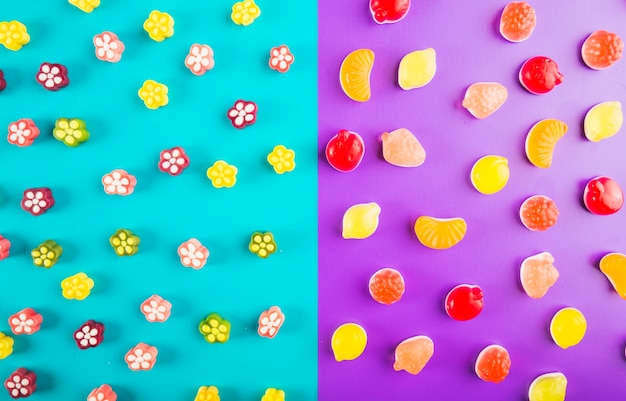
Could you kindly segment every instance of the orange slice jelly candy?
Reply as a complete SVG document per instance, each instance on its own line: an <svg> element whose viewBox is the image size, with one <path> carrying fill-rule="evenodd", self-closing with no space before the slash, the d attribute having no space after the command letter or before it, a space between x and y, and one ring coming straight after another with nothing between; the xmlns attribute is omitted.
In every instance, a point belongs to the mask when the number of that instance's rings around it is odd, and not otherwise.
<svg viewBox="0 0 626 401"><path fill-rule="evenodd" d="M526 155L531 163L536 166L542 168L547 168L551 166L552 162L554 149L559 139L565 135L568 129L567 124L559 120L553 119L546 119L538 122L532 127L527 135L525 146Z"/></svg>
<svg viewBox="0 0 626 401"><path fill-rule="evenodd" d="M495 82L479 82L471 85L469 87L466 91L462 106L468 110L472 115L478 119L483 119L489 116L499 109L504 104L508 97L508 91L503 85Z"/></svg>
<svg viewBox="0 0 626 401"><path fill-rule="evenodd" d="M622 57L624 47L624 43L618 35L604 30L600 30L592 33L583 43L581 52L584 63L590 68L596 70L602 70L610 67Z"/></svg>
<svg viewBox="0 0 626 401"><path fill-rule="evenodd" d="M503 347L499 345L489 345L480 352L476 360L475 367L476 375L481 379L488 382L498 383L502 381L508 376L511 364L511 360L508 351Z"/></svg>
<svg viewBox="0 0 626 401"><path fill-rule="evenodd" d="M427 247L434 249L447 249L459 243L465 236L467 229L467 225L464 219L459 217L453 218L438 218L427 216L421 216L415 221L414 230L419 241Z"/></svg>
<svg viewBox="0 0 626 401"><path fill-rule="evenodd" d="M425 150L415 136L407 128L401 128L390 132L386 132L381 135L383 154L384 159L390 164L402 167L418 167L424 163L426 156Z"/></svg>
<svg viewBox="0 0 626 401"><path fill-rule="evenodd" d="M346 95L353 100L360 102L365 102L369 100L371 96L370 75L374 62L374 52L369 49L358 49L347 55L343 61L340 68L340 83L343 90Z"/></svg>
<svg viewBox="0 0 626 401"><path fill-rule="evenodd" d="M604 273L611 283L618 294L624 299L626 299L626 255L619 253L609 253L602 257L599 264L600 270Z"/></svg>
<svg viewBox="0 0 626 401"><path fill-rule="evenodd" d="M390 305L400 300L405 290L405 284L404 279L400 272L391 268L383 268L374 273L369 280L369 290L370 294L374 300L382 304Z"/></svg>
<svg viewBox="0 0 626 401"><path fill-rule="evenodd" d="M521 42L529 38L534 30L536 25L536 16L534 8L525 2L510 2L503 10L500 20L500 33L505 39L511 42Z"/></svg>
<svg viewBox="0 0 626 401"><path fill-rule="evenodd" d="M560 274L553 264L554 260L553 256L548 252L543 252L526 258L522 263L520 270L520 278L522 286L528 296L535 299L542 298L557 280Z"/></svg>
<svg viewBox="0 0 626 401"><path fill-rule="evenodd" d="M528 198L523 202L520 208L520 218L524 226L531 231L544 231L556 224L559 213L559 211L554 201L543 195L536 195Z"/></svg>
<svg viewBox="0 0 626 401"><path fill-rule="evenodd" d="M434 354L434 343L428 336L415 336L405 340L398 344L395 350L395 361L393 367L395 371L404 370L411 374L416 375L422 371L422 370Z"/></svg>

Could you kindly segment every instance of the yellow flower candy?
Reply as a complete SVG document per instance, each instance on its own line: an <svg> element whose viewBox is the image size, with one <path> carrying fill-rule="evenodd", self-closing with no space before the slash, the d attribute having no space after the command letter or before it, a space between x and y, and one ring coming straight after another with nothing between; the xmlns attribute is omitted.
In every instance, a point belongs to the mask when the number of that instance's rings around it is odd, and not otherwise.
<svg viewBox="0 0 626 401"><path fill-rule="evenodd" d="M143 25L144 30L148 33L149 37L157 42L161 42L165 39L174 35L174 19L167 13L153 10L145 21Z"/></svg>
<svg viewBox="0 0 626 401"><path fill-rule="evenodd" d="M282 173L293 171L296 165L295 160L295 153L293 150L289 149L282 145L276 145L273 150L267 157L267 161L271 164L277 174L284 174Z"/></svg>
<svg viewBox="0 0 626 401"><path fill-rule="evenodd" d="M13 348L14 340L10 337L1 332L0 333L0 360L4 359L13 353Z"/></svg>
<svg viewBox="0 0 626 401"><path fill-rule="evenodd" d="M20 22L15 20L7 22L5 21L0 22L0 43L4 45L8 50L17 51L21 49L23 45L27 44L30 40L30 36L28 35L26 26Z"/></svg>
<svg viewBox="0 0 626 401"><path fill-rule="evenodd" d="M99 7L100 3L100 0L68 0L69 3L75 6L81 10L87 13L91 13L95 8Z"/></svg>
<svg viewBox="0 0 626 401"><path fill-rule="evenodd" d="M139 97L144 101L146 107L153 110L168 104L168 87L165 85L157 82L153 80L146 80L143 85L138 92Z"/></svg>
<svg viewBox="0 0 626 401"><path fill-rule="evenodd" d="M94 281L85 274L86 273L81 272L73 276L68 277L61 282L62 292L63 297L70 299L83 300L89 296L90 292L94 285Z"/></svg>
<svg viewBox="0 0 626 401"><path fill-rule="evenodd" d="M234 165L230 165L222 160L218 160L212 166L208 168L207 173L207 177L211 180L212 184L215 188L220 188L224 187L229 188L235 185L236 181L236 175L238 171Z"/></svg>
<svg viewBox="0 0 626 401"><path fill-rule="evenodd" d="M220 401L219 393L217 387L213 386L200 386L194 400L195 401Z"/></svg>
<svg viewBox="0 0 626 401"><path fill-rule="evenodd" d="M285 401L285 392L282 390L274 388L267 388L265 392L265 393L261 399L261 401Z"/></svg>
<svg viewBox="0 0 626 401"><path fill-rule="evenodd" d="M261 12L260 8L255 4L254 0L247 0L238 2L233 5L232 10L231 18L234 23L238 25L248 26L254 22L254 20L260 16Z"/></svg>

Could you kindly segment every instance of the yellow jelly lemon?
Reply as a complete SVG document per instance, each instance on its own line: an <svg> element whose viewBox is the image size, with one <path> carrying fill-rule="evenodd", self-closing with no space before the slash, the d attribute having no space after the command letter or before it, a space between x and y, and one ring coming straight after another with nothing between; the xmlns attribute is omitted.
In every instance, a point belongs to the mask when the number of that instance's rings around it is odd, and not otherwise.
<svg viewBox="0 0 626 401"><path fill-rule="evenodd" d="M621 105L621 103L617 101L611 101L598 104L591 108L587 113L584 120L584 132L587 139L593 142L597 142L615 135L621 129L623 122L623 115Z"/></svg>
<svg viewBox="0 0 626 401"><path fill-rule="evenodd" d="M604 273L611 283L618 294L624 299L626 299L626 255L618 253L609 253L602 257L599 264L600 270Z"/></svg>
<svg viewBox="0 0 626 401"><path fill-rule="evenodd" d="M577 345L583 338L586 332L587 326L585 318L581 312L574 308L569 307L559 310L554 316L550 324L550 333L555 343L560 347L564 349Z"/></svg>
<svg viewBox="0 0 626 401"><path fill-rule="evenodd" d="M531 384L529 388L529 393L528 395L529 401L564 401L566 395L567 379L562 373L558 372L549 373L538 376Z"/></svg>
<svg viewBox="0 0 626 401"><path fill-rule="evenodd" d="M353 100L360 102L364 102L369 100L371 96L370 77L374 62L374 52L369 49L358 49L347 55L343 61L340 68L340 83L343 90L346 95Z"/></svg>
<svg viewBox="0 0 626 401"><path fill-rule="evenodd" d="M331 344L335 359L339 362L349 360L353 360L359 357L363 352L367 343L367 335L364 329L359 325L355 323L345 323L338 327L332 335Z"/></svg>
<svg viewBox="0 0 626 401"><path fill-rule="evenodd" d="M402 89L407 90L423 87L429 83L433 78L436 72L436 53L434 49L428 48L429 49L415 51L408 54L403 57L400 63L398 73L398 84Z"/></svg>
<svg viewBox="0 0 626 401"><path fill-rule="evenodd" d="M459 243L464 237L466 233L467 227L465 220L459 217L453 218L438 218L427 216L421 216L415 221L414 230L417 237L422 244L433 249L447 249Z"/></svg>
<svg viewBox="0 0 626 401"><path fill-rule="evenodd" d="M483 194L493 194L502 190L509 180L509 171L508 160L501 156L489 155L481 158L473 165L470 175L471 177L471 182L477 191Z"/></svg>
<svg viewBox="0 0 626 401"><path fill-rule="evenodd" d="M363 239L372 235L377 229L379 222L379 217L381 210L380 206L376 203L372 202L373 203L362 204L358 204L350 207L345 213L343 217L343 224L342 235L344 239Z"/></svg>
<svg viewBox="0 0 626 401"><path fill-rule="evenodd" d="M553 119L547 119L538 122L531 128L526 138L525 147L526 154L530 162L534 165L541 168L547 168L551 165L555 146L559 139L564 136L568 129L567 124L559 120Z"/></svg>

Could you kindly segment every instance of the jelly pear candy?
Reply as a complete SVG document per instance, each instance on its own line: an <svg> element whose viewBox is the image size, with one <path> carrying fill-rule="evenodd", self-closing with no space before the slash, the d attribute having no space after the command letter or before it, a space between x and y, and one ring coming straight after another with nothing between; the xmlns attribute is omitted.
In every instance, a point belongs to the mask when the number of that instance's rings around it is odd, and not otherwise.
<svg viewBox="0 0 626 401"><path fill-rule="evenodd" d="M623 122L623 116L621 103L617 101L610 101L597 104L588 111L584 120L584 132L587 139L593 142L597 142L604 139L611 137L618 133L622 126Z"/></svg>
<svg viewBox="0 0 626 401"><path fill-rule="evenodd" d="M592 179L586 184L583 195L583 201L585 206L591 213L599 215L610 215L616 213L622 208L624 201L624 195L622 190L617 182L610 178L605 176L599 176Z"/></svg>
<svg viewBox="0 0 626 401"><path fill-rule="evenodd" d="M590 68L596 70L602 70L610 67L622 57L624 47L624 43L618 35L604 30L598 30L589 35L582 45L581 53L584 63Z"/></svg>
<svg viewBox="0 0 626 401"><path fill-rule="evenodd" d="M526 199L522 204L520 208L520 217L521 221L526 228L532 231L544 231L556 224L559 213L559 211L554 201L548 197L543 195L535 195Z"/></svg>
<svg viewBox="0 0 626 401"><path fill-rule="evenodd" d="M428 216L420 216L416 221L414 225L414 230L418 239L423 245L432 249L448 249L458 244L465 236L467 229L467 225L464 219L459 217L451 218L439 218Z"/></svg>
<svg viewBox="0 0 626 401"><path fill-rule="evenodd" d="M554 260L553 256L548 252L544 252L527 257L521 264L520 273L520 278L522 286L527 295L534 299L542 298L555 283L559 277L559 272L553 264Z"/></svg>
<svg viewBox="0 0 626 401"><path fill-rule="evenodd" d="M445 301L445 309L447 314L454 320L463 321L471 320L480 314L484 306L483 293L482 289L479 286L464 284L454 287L447 295Z"/></svg>
<svg viewBox="0 0 626 401"><path fill-rule="evenodd" d="M365 330L359 325L355 323L345 323L338 327L333 333L331 341L331 345L335 358L338 362L357 359L364 351L367 343L367 335Z"/></svg>
<svg viewBox="0 0 626 401"><path fill-rule="evenodd" d="M503 346L493 344L486 347L480 352L476 360L475 367L475 374L481 379L488 382L498 383L502 381L508 376L511 364L511 360L508 352Z"/></svg>
<svg viewBox="0 0 626 401"><path fill-rule="evenodd" d="M600 269L602 272L608 279L617 293L624 299L626 299L626 255L619 253L610 253L603 256L599 264Z"/></svg>
<svg viewBox="0 0 626 401"><path fill-rule="evenodd" d="M559 72L557 63L548 57L539 56L528 59L522 66L519 73L519 81L526 90L533 94L538 95L547 93L553 90L555 86L561 84L565 77Z"/></svg>
<svg viewBox="0 0 626 401"><path fill-rule="evenodd" d="M506 5L500 17L500 32L504 39L511 42L522 42L529 38L533 32L536 26L536 16L534 8L526 2L521 1L519 2L512 2Z"/></svg>
<svg viewBox="0 0 626 401"><path fill-rule="evenodd" d="M559 372L554 372L541 375L534 379L529 387L528 396L529 401L564 401L566 396L567 380L563 374Z"/></svg>
<svg viewBox="0 0 626 401"><path fill-rule="evenodd" d="M375 57L373 51L369 49L358 49L347 55L341 64L339 77L341 86L345 94L351 99L358 102L367 102L371 97L370 75L373 67Z"/></svg>
<svg viewBox="0 0 626 401"><path fill-rule="evenodd" d="M394 23L398 22L404 18L408 13L411 4L411 0L369 0L369 9L375 22L379 24Z"/></svg>
<svg viewBox="0 0 626 401"><path fill-rule="evenodd" d="M425 150L421 144L414 135L407 128L401 128L390 132L386 132L381 135L383 155L383 158L390 164L401 167L418 167L424 163L426 156Z"/></svg>
<svg viewBox="0 0 626 401"><path fill-rule="evenodd" d="M489 116L499 109L506 101L508 97L508 91L502 84L495 82L480 82L470 85L466 91L464 98L461 105L468 110L472 115L478 119L483 119Z"/></svg>
<svg viewBox="0 0 626 401"><path fill-rule="evenodd" d="M547 168L551 166L553 158L554 149L559 139L565 135L568 129L567 124L562 121L554 119L546 119L538 122L530 129L527 135L525 143L525 151L529 161L534 165L541 168Z"/></svg>
<svg viewBox="0 0 626 401"><path fill-rule="evenodd" d="M374 273L371 277L368 285L370 294L374 300L382 304L390 305L400 300L405 291L405 283L402 274L397 270L390 268L383 268Z"/></svg>
<svg viewBox="0 0 626 401"><path fill-rule="evenodd" d="M371 202L373 203L362 204L358 204L350 207L345 213L343 217L342 237L345 239L364 239L375 233L379 223L379 216L381 209L377 203Z"/></svg>
<svg viewBox="0 0 626 401"><path fill-rule="evenodd" d="M394 370L397 371L404 370L411 374L416 375L422 371L425 366L434 354L434 343L429 337L421 335L406 339L396 346L395 353L395 361L393 365Z"/></svg>
<svg viewBox="0 0 626 401"><path fill-rule="evenodd" d="M342 129L333 137L329 141L326 146L325 153L327 160L332 167L341 172L350 172L357 168L363 158L365 150L365 145L360 135L355 132Z"/></svg>
<svg viewBox="0 0 626 401"><path fill-rule="evenodd" d="M407 90L418 88L425 86L434 78L436 71L436 51L432 48L415 51L408 54L403 57L400 63L398 71L398 84L402 89Z"/></svg>
<svg viewBox="0 0 626 401"><path fill-rule="evenodd" d="M480 193L489 195L501 191L506 185L509 179L509 169L508 160L501 156L493 155L489 155L483 157L476 161L472 168L470 173L471 181L475 189Z"/></svg>
<svg viewBox="0 0 626 401"><path fill-rule="evenodd" d="M585 317L578 309L569 307L559 310L553 317L550 324L550 333L555 343L560 347L564 349L577 345L583 338L586 332L587 324Z"/></svg>
<svg viewBox="0 0 626 401"><path fill-rule="evenodd" d="M5 380L4 385L10 396L15 399L20 398L26 398L32 395L36 390L36 381L37 377L35 373L22 367L17 369Z"/></svg>

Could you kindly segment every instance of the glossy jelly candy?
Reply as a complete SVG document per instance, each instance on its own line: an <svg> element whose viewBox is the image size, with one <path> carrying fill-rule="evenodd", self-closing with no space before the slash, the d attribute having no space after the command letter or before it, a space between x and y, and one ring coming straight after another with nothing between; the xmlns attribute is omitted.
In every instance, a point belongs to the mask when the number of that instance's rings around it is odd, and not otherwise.
<svg viewBox="0 0 626 401"><path fill-rule="evenodd" d="M11 242L6 238L1 235L0 236L0 260L8 258L10 253L11 246Z"/></svg>
<svg viewBox="0 0 626 401"><path fill-rule="evenodd" d="M84 273L80 272L61 281L62 294L64 298L69 299L73 299L81 301L87 298L90 294L91 290L94 286L94 281Z"/></svg>
<svg viewBox="0 0 626 401"><path fill-rule="evenodd" d="M88 320L79 327L74 333L74 339L78 347L83 350L85 349L97 347L99 345L104 341L104 334L105 328L104 324L100 323L93 320Z"/></svg>
<svg viewBox="0 0 626 401"><path fill-rule="evenodd" d="M189 158L182 147L178 146L173 148L164 150L160 152L158 167L160 171L167 173L172 176L176 176L181 174L189 165L190 161Z"/></svg>
<svg viewBox="0 0 626 401"><path fill-rule="evenodd" d="M618 133L623 124L623 115L620 101L610 101L597 104L588 111L584 120L584 132L587 139L593 142L597 142L604 139L611 137Z"/></svg>
<svg viewBox="0 0 626 401"><path fill-rule="evenodd" d="M331 341L331 345L335 358L338 362L357 359L364 351L367 343L367 335L365 330L359 325L355 323L345 323L338 327L333 333Z"/></svg>
<svg viewBox="0 0 626 401"><path fill-rule="evenodd" d="M508 160L501 156L493 155L489 155L481 158L474 163L470 173L471 182L475 189L480 193L489 195L499 192L505 187L508 182L510 173L509 170Z"/></svg>
<svg viewBox="0 0 626 401"><path fill-rule="evenodd" d="M602 272L608 279L617 293L624 299L626 299L626 255L619 253L610 253L603 256L599 264L600 269Z"/></svg>
<svg viewBox="0 0 626 401"><path fill-rule="evenodd" d="M220 398L218 388L214 386L202 386L198 388L194 401L220 401Z"/></svg>
<svg viewBox="0 0 626 401"><path fill-rule="evenodd" d="M260 315L258 321L258 329L257 331L260 336L270 338L270 339L275 337L282 326L285 320L285 315L278 306L272 306L267 310L263 311Z"/></svg>
<svg viewBox="0 0 626 401"><path fill-rule="evenodd" d="M64 87L68 86L70 82L69 79L67 68L60 64L54 64L45 62L42 63L36 76L36 80L46 89L52 91L56 91Z"/></svg>
<svg viewBox="0 0 626 401"><path fill-rule="evenodd" d="M17 369L5 380L4 385L10 396L15 399L20 398L26 398L32 395L37 390L36 381L37 377L35 373L22 367Z"/></svg>
<svg viewBox="0 0 626 401"><path fill-rule="evenodd" d="M263 396L262 395L261 401L285 401L285 392L282 390L274 388L267 388Z"/></svg>
<svg viewBox="0 0 626 401"><path fill-rule="evenodd" d="M134 255L138 252L138 248L140 244L140 238L131 231L127 229L120 228L109 238L109 242L115 253L119 256L130 256Z"/></svg>
<svg viewBox="0 0 626 401"><path fill-rule="evenodd" d="M381 210L380 206L374 202L364 204L359 204L351 206L345 213L343 217L342 232L342 237L345 239L364 239L375 233L379 223L379 217Z"/></svg>
<svg viewBox="0 0 626 401"><path fill-rule="evenodd" d="M360 135L355 132L342 129L334 136L330 139L326 146L325 151L326 158L328 162L332 167L341 172L350 172L357 168L363 158L365 150L365 145Z"/></svg>
<svg viewBox="0 0 626 401"><path fill-rule="evenodd" d="M534 8L526 2L521 1L519 2L512 2L506 5L502 12L500 19L500 32L503 38L511 42L522 42L529 38L533 32L536 26L536 16Z"/></svg>
<svg viewBox="0 0 626 401"><path fill-rule="evenodd" d="M407 128L402 128L389 132L384 132L381 136L382 143L383 157L388 163L401 167L418 167L424 163L426 156L425 150L421 144L413 134Z"/></svg>
<svg viewBox="0 0 626 401"><path fill-rule="evenodd" d="M11 355L13 353L13 349L14 341L11 337L4 334L4 333L0 332L0 360L4 359Z"/></svg>
<svg viewBox="0 0 626 401"><path fill-rule="evenodd" d="M8 127L8 134L7 139L9 143L17 146L24 147L32 145L41 132L32 119L24 118L20 119L20 120L10 123Z"/></svg>
<svg viewBox="0 0 626 401"><path fill-rule="evenodd" d="M0 21L0 44L4 45L8 50L17 51L30 42L30 37L24 24L15 20L10 21Z"/></svg>
<svg viewBox="0 0 626 401"><path fill-rule="evenodd" d="M233 187L236 183L236 177L238 170L236 166L228 164L228 163L222 160L217 160L212 166L208 168L206 174L215 188L229 188Z"/></svg>
<svg viewBox="0 0 626 401"><path fill-rule="evenodd" d="M210 46L196 43L192 45L186 58L185 59L185 65L194 75L199 76L203 75L214 67L215 63L214 58L214 51Z"/></svg>
<svg viewBox="0 0 626 401"><path fill-rule="evenodd" d="M585 317L578 309L569 307L559 310L553 317L550 324L550 333L555 343L560 347L564 349L577 345L583 338L586 332L587 324Z"/></svg>
<svg viewBox="0 0 626 401"><path fill-rule="evenodd" d="M435 345L429 336L416 336L414 337L408 338L396 346L395 355L395 360L393 364L393 368L396 372L403 370L413 375L415 375L422 371L435 352Z"/></svg>
<svg viewBox="0 0 626 401"><path fill-rule="evenodd" d="M398 71L398 84L402 89L407 90L423 87L432 81L436 72L436 51L432 48L415 51L404 56L400 63Z"/></svg>
<svg viewBox="0 0 626 401"><path fill-rule="evenodd" d="M526 199L522 204L520 208L520 218L523 225L528 229L532 231L544 231L556 224L559 213L559 211L554 201L548 197L543 195L535 195Z"/></svg>
<svg viewBox="0 0 626 401"><path fill-rule="evenodd" d="M394 23L398 22L404 18L408 13L411 4L411 0L369 0L369 9L375 22L379 24Z"/></svg>
<svg viewBox="0 0 626 401"><path fill-rule="evenodd" d="M157 10L152 10L149 16L144 22L143 27L151 39L158 42L162 42L165 39L174 35L174 19L167 12L161 12Z"/></svg>
<svg viewBox="0 0 626 401"><path fill-rule="evenodd" d="M599 215L610 215L618 212L622 207L624 203L624 195L622 190L617 182L610 178L605 176L599 176L592 179L586 184L583 195L583 201L585 206L591 213Z"/></svg>
<svg viewBox="0 0 626 401"><path fill-rule="evenodd" d="M95 49L96 58L100 60L115 63L119 62L125 49L123 42L119 40L118 36L114 33L109 31L105 31L100 34L94 36L93 41Z"/></svg>
<svg viewBox="0 0 626 401"><path fill-rule="evenodd" d="M31 251L31 256L33 260L33 264L38 267L50 268L56 264L63 253L63 248L54 241L52 240L46 240Z"/></svg>
<svg viewBox="0 0 626 401"><path fill-rule="evenodd" d="M255 4L254 0L243 0L235 3L232 7L231 19L234 23L238 25L247 26L253 23L255 19L261 15L261 9Z"/></svg>
<svg viewBox="0 0 626 401"><path fill-rule="evenodd" d="M75 118L60 118L56 120L53 132L54 138L62 142L67 146L72 147L76 147L89 139L89 132L87 129L85 121Z"/></svg>
<svg viewBox="0 0 626 401"><path fill-rule="evenodd" d="M28 212L34 216L38 216L44 213L52 207L55 203L51 189L47 188L31 188L24 191L21 203L21 206L23 210Z"/></svg>
<svg viewBox="0 0 626 401"><path fill-rule="evenodd" d="M117 401L117 393L113 390L111 386L107 384L104 384L92 390L87 397L87 401Z"/></svg>
<svg viewBox="0 0 626 401"><path fill-rule="evenodd" d="M369 49L358 49L347 55L341 64L339 77L341 86L345 94L351 99L358 102L367 102L371 97L370 75L373 67L375 57L373 51Z"/></svg>
<svg viewBox="0 0 626 401"><path fill-rule="evenodd" d="M467 225L464 219L459 217L451 218L439 218L428 216L420 216L416 221L414 225L414 230L418 239L423 245L432 249L447 249L458 244L465 236L467 229Z"/></svg>
<svg viewBox="0 0 626 401"><path fill-rule="evenodd" d="M548 57L538 56L529 59L525 61L520 70L519 75L519 81L525 89L531 93L536 95L548 93L564 81L564 76L559 72L557 63Z"/></svg>
<svg viewBox="0 0 626 401"><path fill-rule="evenodd" d="M68 2L76 7L82 11L86 13L90 13L96 8L100 6L100 0L68 0Z"/></svg>
<svg viewBox="0 0 626 401"><path fill-rule="evenodd" d="M277 71L281 73L286 73L295 60L294 56L291 52L288 46L283 44L277 47L273 47L270 51L270 56L268 64L270 68Z"/></svg>
<svg viewBox="0 0 626 401"><path fill-rule="evenodd" d="M178 255L183 266L198 270L205 266L209 256L209 251L199 240L192 238L181 244L178 248Z"/></svg>
<svg viewBox="0 0 626 401"><path fill-rule="evenodd" d="M168 92L168 87L165 85L160 83L153 80L146 80L138 91L138 95L148 109L154 110L167 105L169 103Z"/></svg>
<svg viewBox="0 0 626 401"><path fill-rule="evenodd" d="M290 172L294 170L296 165L295 160L295 152L291 149L286 148L284 145L276 145L271 152L267 155L267 160L277 174L283 174L286 172Z"/></svg>
<svg viewBox="0 0 626 401"><path fill-rule="evenodd" d="M499 383L508 377L511 365L511 360L508 351L502 346L493 344L486 347L480 352L476 360L475 367L475 374L481 379L487 382Z"/></svg>
<svg viewBox="0 0 626 401"><path fill-rule="evenodd" d="M6 89L7 84L6 80L4 76L4 72L0 69L0 92L1 92L5 89Z"/></svg>
<svg viewBox="0 0 626 401"><path fill-rule="evenodd" d="M272 233L270 232L254 232L251 236L249 247L250 252L254 253L261 258L266 258L272 254L277 251L277 244Z"/></svg>
<svg viewBox="0 0 626 401"><path fill-rule="evenodd" d="M104 188L104 192L110 195L117 195L126 196L132 194L137 183L136 177L121 169L116 169L104 175L101 180Z"/></svg>
<svg viewBox="0 0 626 401"><path fill-rule="evenodd" d="M506 101L508 97L508 90L502 84L495 82L480 82L470 85L466 91L464 98L461 105L468 110L472 115L478 119L483 119L489 116L499 109Z"/></svg>
<svg viewBox="0 0 626 401"><path fill-rule="evenodd" d="M169 318L171 314L172 304L158 295L154 294L145 300L140 306L141 311L149 322L165 322Z"/></svg>
<svg viewBox="0 0 626 401"><path fill-rule="evenodd" d="M8 322L11 329L14 334L19 335L23 334L30 335L35 333L40 330L43 319L42 315L31 308L26 308L12 315L8 318Z"/></svg>
<svg viewBox="0 0 626 401"><path fill-rule="evenodd" d="M525 143L525 151L529 161L534 165L541 168L547 168L551 166L553 158L554 149L559 139L565 135L568 129L567 124L562 121L554 119L546 119L538 122L530 129L527 135Z"/></svg>
<svg viewBox="0 0 626 401"><path fill-rule="evenodd" d="M534 379L529 387L528 396L529 401L564 401L566 396L567 380L563 374L559 372L554 372L541 375Z"/></svg>
<svg viewBox="0 0 626 401"><path fill-rule="evenodd" d="M400 300L405 291L405 282L401 273L395 269L389 268L383 268L374 273L371 277L368 285L370 294L374 300L382 304L390 305Z"/></svg>
<svg viewBox="0 0 626 401"><path fill-rule="evenodd" d="M559 272L553 264L554 260L553 256L548 252L544 252L525 258L521 264L520 273L521 285L528 296L535 299L542 298L555 283L559 277Z"/></svg>
<svg viewBox="0 0 626 401"><path fill-rule="evenodd" d="M218 313L211 313L199 323L199 330L207 342L212 343L224 343L228 341L231 329L231 325L229 321L223 318Z"/></svg>
<svg viewBox="0 0 626 401"><path fill-rule="evenodd" d="M127 352L125 356L125 360L130 370L137 371L144 371L151 370L156 363L158 352L157 348L148 344L141 342Z"/></svg>
<svg viewBox="0 0 626 401"><path fill-rule="evenodd" d="M445 309L448 316L455 320L462 321L471 320L480 314L484 306L483 293L482 289L478 286L465 284L461 284L449 291L445 300Z"/></svg>
<svg viewBox="0 0 626 401"><path fill-rule="evenodd" d="M610 67L622 57L624 47L624 43L618 35L604 30L598 30L589 35L584 42L581 50L583 62L590 68L596 70L602 70Z"/></svg>
<svg viewBox="0 0 626 401"><path fill-rule="evenodd" d="M257 118L258 107L255 103L251 101L242 100L238 100L234 103L233 107L228 110L227 115L233 126L238 129L242 129L246 127L255 123Z"/></svg>

